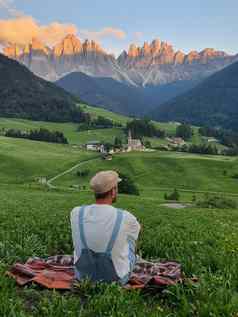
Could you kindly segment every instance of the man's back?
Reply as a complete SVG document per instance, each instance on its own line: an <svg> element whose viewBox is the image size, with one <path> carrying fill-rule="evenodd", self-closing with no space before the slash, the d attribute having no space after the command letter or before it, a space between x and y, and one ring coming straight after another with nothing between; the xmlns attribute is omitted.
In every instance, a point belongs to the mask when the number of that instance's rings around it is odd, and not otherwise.
<svg viewBox="0 0 238 317"><path fill-rule="evenodd" d="M102 269L102 266L105 265L105 255L111 259L111 263L112 269L117 277L113 276L110 278L113 280L118 280L123 283L127 281L135 263L135 245L140 230L140 226L135 217L127 211L120 210L106 204L95 204L93 205L74 208L71 214L71 222L74 250L74 255L77 278L84 277L86 273L79 270L88 271L88 276L94 276L94 279L97 280L97 276L96 272L89 272L92 270ZM105 273L101 272L100 279L105 280L110 280L109 274L104 269ZM94 266L87 265L87 260L92 264L94 261Z"/></svg>

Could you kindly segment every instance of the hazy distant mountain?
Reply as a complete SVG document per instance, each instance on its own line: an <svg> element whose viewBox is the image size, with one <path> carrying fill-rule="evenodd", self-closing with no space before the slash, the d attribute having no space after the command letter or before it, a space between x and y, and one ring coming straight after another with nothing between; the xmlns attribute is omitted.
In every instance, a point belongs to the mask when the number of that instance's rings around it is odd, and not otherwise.
<svg viewBox="0 0 238 317"><path fill-rule="evenodd" d="M75 72L67 75L56 82L56 84L73 94L80 97L81 99L90 104L106 108L106 109L123 114L141 116L159 104L165 102L179 93L186 91L195 85L195 82L189 81L157 86L147 86L143 88L130 85L126 83L120 82L110 78L91 77L79 72Z"/></svg>
<svg viewBox="0 0 238 317"><path fill-rule="evenodd" d="M69 121L80 120L82 114L80 110L76 108L74 98L68 93L62 89L51 83L39 78L32 73L24 66L15 61L12 60L1 54L0 55L0 116L7 117L15 117L49 121Z"/></svg>
<svg viewBox="0 0 238 317"><path fill-rule="evenodd" d="M188 92L177 98L160 106L150 114L152 118L165 121L172 120L183 121L198 125L221 126L228 129L232 129L238 131L238 61L208 78L200 84Z"/></svg>

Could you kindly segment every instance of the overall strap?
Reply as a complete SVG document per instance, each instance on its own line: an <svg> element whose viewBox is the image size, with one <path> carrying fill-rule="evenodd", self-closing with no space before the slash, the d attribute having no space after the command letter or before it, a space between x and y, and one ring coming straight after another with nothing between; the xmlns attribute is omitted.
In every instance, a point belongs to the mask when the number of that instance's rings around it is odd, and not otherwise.
<svg viewBox="0 0 238 317"><path fill-rule="evenodd" d="M82 244L81 249L88 249L88 248L85 236L83 221L86 206L82 206L79 211L79 225L80 239Z"/></svg>
<svg viewBox="0 0 238 317"><path fill-rule="evenodd" d="M117 215L116 220L112 233L111 237L106 250L106 253L111 253L112 250L115 242L117 238L121 225L123 217L123 212L119 209L117 209Z"/></svg>

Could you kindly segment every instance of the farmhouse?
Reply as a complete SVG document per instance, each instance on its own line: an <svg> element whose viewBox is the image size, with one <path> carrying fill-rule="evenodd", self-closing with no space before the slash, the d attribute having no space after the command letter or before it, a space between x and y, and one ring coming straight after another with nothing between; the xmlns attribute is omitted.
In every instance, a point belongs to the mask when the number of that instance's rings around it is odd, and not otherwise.
<svg viewBox="0 0 238 317"><path fill-rule="evenodd" d="M180 137L176 137L172 138L167 138L167 141L169 141L170 145L175 146L182 146L186 144L186 142Z"/></svg>
<svg viewBox="0 0 238 317"><path fill-rule="evenodd" d="M103 152L103 146L101 142L97 141L88 141L90 142L86 143L86 149L90 151L94 151Z"/></svg>

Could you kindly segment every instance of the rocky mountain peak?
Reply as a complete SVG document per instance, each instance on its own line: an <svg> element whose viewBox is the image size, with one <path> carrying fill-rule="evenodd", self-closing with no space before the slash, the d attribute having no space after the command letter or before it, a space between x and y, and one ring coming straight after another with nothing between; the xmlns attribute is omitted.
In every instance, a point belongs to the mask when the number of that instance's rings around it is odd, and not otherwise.
<svg viewBox="0 0 238 317"><path fill-rule="evenodd" d="M47 56L50 52L50 49L45 45L38 39L37 38L33 38L31 44L29 46L29 51L37 51L45 53Z"/></svg>
<svg viewBox="0 0 238 317"><path fill-rule="evenodd" d="M221 51L217 51L212 48L207 48L200 52L194 50L190 52L186 55L184 52L180 51L176 52L171 44L167 42L163 41L159 39L154 39L151 43L145 42L143 46L139 47L132 43L129 48L128 53L125 50L118 59L119 64L131 65L135 66L138 65L139 67L147 65L153 65L182 64L186 63L187 64L198 63L205 64L214 59L221 58L230 57L226 53Z"/></svg>
<svg viewBox="0 0 238 317"><path fill-rule="evenodd" d="M134 58L139 56L140 51L138 47L134 44L131 44L129 48L128 55L128 57L130 57Z"/></svg>
<svg viewBox="0 0 238 317"><path fill-rule="evenodd" d="M198 52L194 50L190 52L189 53L186 57L185 62L189 63L189 64L195 61L199 61L200 60L200 56Z"/></svg>
<svg viewBox="0 0 238 317"><path fill-rule="evenodd" d="M76 36L72 34L68 34L62 41L53 47L53 55L57 57L59 57L63 55L73 55L81 52L82 50L82 46L81 42Z"/></svg>
<svg viewBox="0 0 238 317"><path fill-rule="evenodd" d="M152 41L151 45L151 49L153 54L156 55L160 52L161 48L161 43L160 39L156 39Z"/></svg>
<svg viewBox="0 0 238 317"><path fill-rule="evenodd" d="M17 58L21 55L22 47L16 44L13 44L7 47L3 48L3 51L4 55L5 55L10 58L16 59Z"/></svg>
<svg viewBox="0 0 238 317"><path fill-rule="evenodd" d="M87 54L91 52L97 53L101 54L99 53L104 53L106 54L98 43L93 40L91 41L87 39L86 39L83 44L82 46L83 48L83 53L87 55Z"/></svg>
<svg viewBox="0 0 238 317"><path fill-rule="evenodd" d="M185 55L186 57L185 53L182 52L182 51L178 51L175 53L174 62L176 64L183 64L185 59Z"/></svg>
<svg viewBox="0 0 238 317"><path fill-rule="evenodd" d="M151 55L151 47L149 43L147 42L145 42L141 50L141 55L146 56Z"/></svg>

